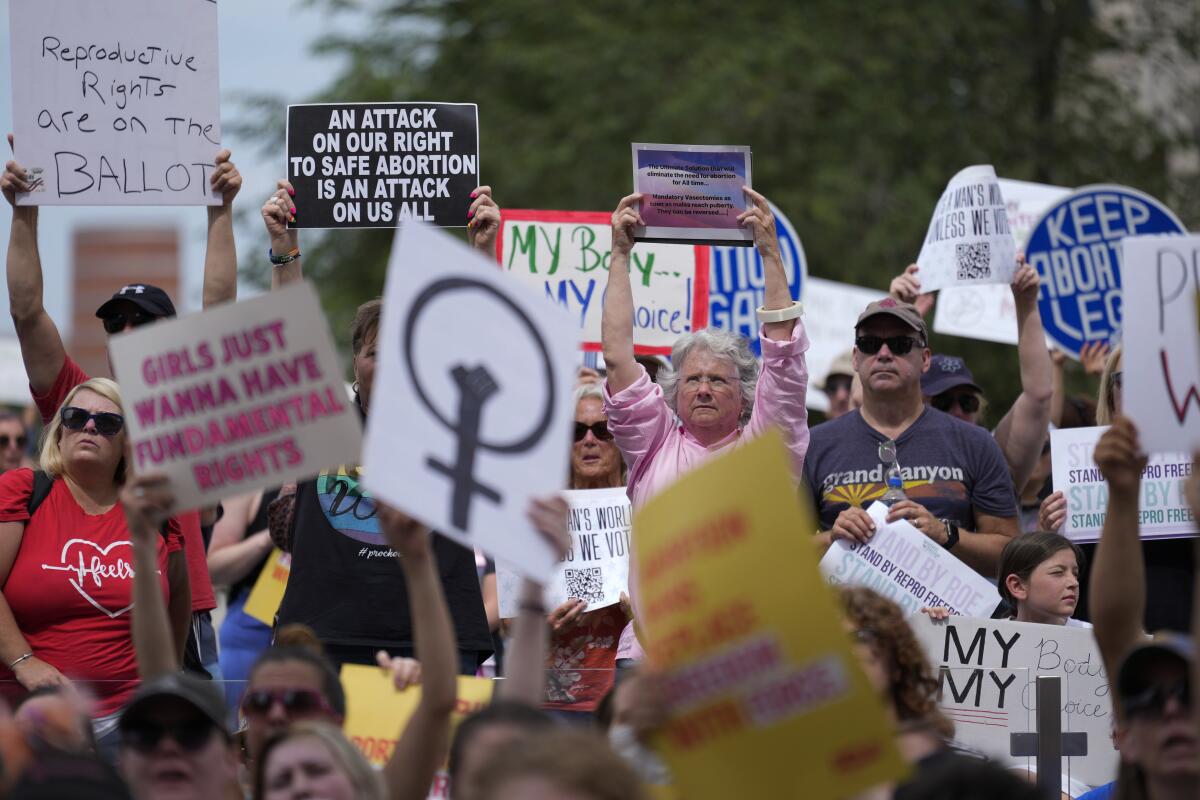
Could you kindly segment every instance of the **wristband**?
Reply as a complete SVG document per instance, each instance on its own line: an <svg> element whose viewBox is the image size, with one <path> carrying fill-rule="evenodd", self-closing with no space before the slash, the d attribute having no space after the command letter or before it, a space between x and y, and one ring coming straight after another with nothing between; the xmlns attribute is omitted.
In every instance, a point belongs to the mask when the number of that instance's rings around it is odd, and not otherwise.
<svg viewBox="0 0 1200 800"><path fill-rule="evenodd" d="M302 256L298 247L286 254L277 256L269 247L268 253L269 259L272 264L278 266L287 264L299 259Z"/></svg>
<svg viewBox="0 0 1200 800"><path fill-rule="evenodd" d="M947 540L943 545L944 549L950 550L959 542L959 528L955 523L948 519L942 519L941 521L945 528L947 535Z"/></svg>
<svg viewBox="0 0 1200 800"><path fill-rule="evenodd" d="M759 322L764 323L774 323L788 321L798 318L804 314L804 307L802 301L794 301L791 305L780 309L769 310L761 306L756 311L756 315Z"/></svg>
<svg viewBox="0 0 1200 800"><path fill-rule="evenodd" d="M33 657L33 652L27 652L9 664L10 671L14 670L16 666L24 661Z"/></svg>

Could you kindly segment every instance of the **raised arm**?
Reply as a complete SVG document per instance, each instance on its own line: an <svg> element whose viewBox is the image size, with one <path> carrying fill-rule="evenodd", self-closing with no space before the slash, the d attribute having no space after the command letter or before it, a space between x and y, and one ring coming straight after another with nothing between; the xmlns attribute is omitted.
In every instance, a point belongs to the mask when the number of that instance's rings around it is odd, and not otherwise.
<svg viewBox="0 0 1200 800"><path fill-rule="evenodd" d="M1051 362L1052 378L1052 389L1050 423L1056 427L1061 427L1065 410L1066 400L1066 393L1064 369L1066 354L1055 347L1047 352Z"/></svg>
<svg viewBox="0 0 1200 800"><path fill-rule="evenodd" d="M397 552L404 572L416 653L421 665L422 684L421 697L413 715L400 733L392 755L383 769L389 797L395 800L425 800L437 769L447 755L450 733L450 720L457 698L457 649L453 625L444 595L428 529L382 502L377 502L380 525L392 548Z"/></svg>
<svg viewBox="0 0 1200 800"><path fill-rule="evenodd" d="M935 293L921 293L921 283L918 276L919 268L917 264L913 263L908 266L905 271L892 280L889 287L889 294L897 300L915 305L918 311L923 317L928 315L935 302Z"/></svg>
<svg viewBox="0 0 1200 800"><path fill-rule="evenodd" d="M484 185L477 187L471 194L472 201L467 214L468 241L470 245L491 259L496 259L495 246L501 223L500 209L493 199L491 186Z"/></svg>
<svg viewBox="0 0 1200 800"><path fill-rule="evenodd" d="M294 253L294 259L285 264L272 264L272 289L278 289L303 279L300 256L298 230L287 228L287 222L294 221L298 211L293 200L295 192L288 180L278 180L276 191L269 197L260 211L269 236L271 252L274 257L289 257Z"/></svg>
<svg viewBox="0 0 1200 800"><path fill-rule="evenodd" d="M1089 610L1097 642L1108 674L1116 675L1121 661L1127 651L1142 636L1146 603L1146 588L1143 556L1138 525L1141 476L1148 459L1142 451L1136 428L1128 418L1118 416L1100 439L1094 453L1095 462L1108 483L1108 505L1100 539L1091 569L1091 585L1104 590L1089 592Z"/></svg>
<svg viewBox="0 0 1200 800"><path fill-rule="evenodd" d="M1053 371L1038 308L1039 277L1035 269L1024 263L1023 256L1011 286L1014 298L1018 323L1018 348L1022 391L995 431L995 438L1004 454L1018 491L1024 486L1038 463L1047 434L1054 388Z"/></svg>
<svg viewBox="0 0 1200 800"><path fill-rule="evenodd" d="M157 551L161 528L168 518L175 501L167 480L164 476L147 473L135 477L124 486L120 495L134 550L134 572L132 634L140 677L145 681L177 671L179 667L178 651L174 645L170 621L159 578Z"/></svg>
<svg viewBox="0 0 1200 800"><path fill-rule="evenodd" d="M633 228L637 225L644 225L637 205L643 197L639 192L622 198L612 216L612 249L606 289L603 298L602 327L601 332L603 354L607 370L607 383L609 395L614 395L631 385L640 375L634 352L634 305L629 266L634 240Z"/></svg>
<svg viewBox="0 0 1200 800"><path fill-rule="evenodd" d="M16 193L30 191L27 172L17 163L10 159L0 180L0 190L12 208L13 213L7 257L7 284L10 302L10 309L31 389L37 395L44 395L51 389L65 362L66 354L58 329L43 306L43 277L37 241L38 206L16 206ZM8 140L11 148L14 139L9 133Z"/></svg>
<svg viewBox="0 0 1200 800"><path fill-rule="evenodd" d="M231 159L231 152L224 148L215 158L216 167L210 178L211 186L223 196L222 206L208 206L208 227L202 298L204 308L236 300L237 290L237 258L233 227L233 201L242 185L242 177Z"/></svg>
<svg viewBox="0 0 1200 800"><path fill-rule="evenodd" d="M743 187L743 191L752 201L753 207L738 217L739 224L752 229L756 248L763 262L764 274L764 309L777 310L792 306L793 300L782 260L777 234L774 215L765 197L748 187ZM795 318L781 322L765 323L762 330L768 339L778 341L790 340L795 324Z"/></svg>

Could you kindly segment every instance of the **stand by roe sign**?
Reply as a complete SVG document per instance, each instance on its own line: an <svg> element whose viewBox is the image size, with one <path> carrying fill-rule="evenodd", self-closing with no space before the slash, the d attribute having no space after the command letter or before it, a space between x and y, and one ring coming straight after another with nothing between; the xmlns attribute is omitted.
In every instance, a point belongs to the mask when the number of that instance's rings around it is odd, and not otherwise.
<svg viewBox="0 0 1200 800"><path fill-rule="evenodd" d="M1038 270L1041 281L1039 308L1047 334L1063 350L1077 358L1084 344L1094 342L1113 342L1119 338L1122 318L1122 237L1152 234L1186 233L1186 229L1169 208L1150 196L1131 188L1115 185L1095 185L1079 188L1048 209L1034 228L1026 247L1026 260Z"/></svg>

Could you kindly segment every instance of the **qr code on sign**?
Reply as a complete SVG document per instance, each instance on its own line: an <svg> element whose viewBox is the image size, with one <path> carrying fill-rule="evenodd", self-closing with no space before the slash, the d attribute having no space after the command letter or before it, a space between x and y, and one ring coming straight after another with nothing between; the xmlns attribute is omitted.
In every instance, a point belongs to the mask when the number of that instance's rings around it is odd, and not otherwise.
<svg viewBox="0 0 1200 800"><path fill-rule="evenodd" d="M956 244L957 280L975 280L987 278L991 276L990 264L991 258L989 241L970 244Z"/></svg>
<svg viewBox="0 0 1200 800"><path fill-rule="evenodd" d="M604 597L602 571L600 567L578 569L565 569L567 596L573 598L584 600L590 603L603 601Z"/></svg>

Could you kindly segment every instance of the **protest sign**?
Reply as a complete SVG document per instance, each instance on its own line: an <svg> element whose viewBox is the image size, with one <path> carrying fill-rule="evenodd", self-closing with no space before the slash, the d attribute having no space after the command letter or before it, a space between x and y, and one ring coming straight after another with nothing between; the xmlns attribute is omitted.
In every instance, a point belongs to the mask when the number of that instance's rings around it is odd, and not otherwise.
<svg viewBox="0 0 1200 800"><path fill-rule="evenodd" d="M552 573L556 560L550 544L531 527L524 513L529 500L562 489L568 467L574 409L570 400L575 379L578 330L573 320L535 291L499 271L488 258L449 235L416 220L397 231L387 274L373 394L387 399L387 413L369 417L365 453L365 484L373 495L396 506L457 542L511 562L522 574L544 582Z"/></svg>
<svg viewBox="0 0 1200 800"><path fill-rule="evenodd" d="M1051 456L1054 489L1063 492L1068 505L1061 533L1076 542L1093 542L1099 540L1107 509L1108 486L1095 463L1093 455L1097 443L1107 426L1051 430ZM1191 457L1183 453L1173 454L1160 453L1151 456L1142 476L1139 505L1139 535L1144 539L1166 538L1196 535L1196 524L1184 493L1184 485L1191 472Z"/></svg>
<svg viewBox="0 0 1200 800"><path fill-rule="evenodd" d="M561 493L570 507L568 522L572 540L571 552L558 565L552 577L544 586L544 606L552 610L573 598L587 601L586 612L619 603L621 594L628 591L628 561L631 506L624 487L605 489L565 491ZM512 618L518 615L521 575L504 561L497 561L497 585L501 618Z"/></svg>
<svg viewBox="0 0 1200 800"><path fill-rule="evenodd" d="M1162 233L1186 233L1186 229L1167 206L1140 191L1117 185L1082 186L1047 209L1035 227L1026 246L1026 261L1038 270L1041 281L1039 308L1044 328L1053 343L1076 359L1084 343L1114 343L1119 340L1122 322L1122 281L1135 279L1135 274L1122 269L1121 238Z"/></svg>
<svg viewBox="0 0 1200 800"><path fill-rule="evenodd" d="M807 408L824 411L828 409L828 396L816 387L824 378L837 357L851 350L854 345L854 328L858 317L868 304L884 297L885 293L879 291L812 277L807 280L806 306L819 312L804 317L805 331L811 343L805 357L810 379L806 400Z"/></svg>
<svg viewBox="0 0 1200 800"><path fill-rule="evenodd" d="M1143 449L1150 453L1200 450L1200 342L1197 335L1196 293L1200 286L1200 235L1183 236L1145 236L1123 239L1123 272L1140 277L1128 281L1124 288L1125 321L1122 362L1125 379L1122 400L1124 413L1137 424Z"/></svg>
<svg viewBox="0 0 1200 800"><path fill-rule="evenodd" d="M39 0L32 2L15 0L10 3L15 159L29 172L34 191L18 196L18 205L220 205L221 197L209 184L220 142L217 3L188 0Z"/></svg>
<svg viewBox="0 0 1200 800"><path fill-rule="evenodd" d="M876 501L866 510L876 525L875 534L866 545L842 539L835 540L820 562L821 574L833 585L866 586L896 603L906 613L918 612L922 606L940 606L950 608L952 613L970 616L989 616L1001 602L996 586L906 521L886 522L888 507Z"/></svg>
<svg viewBox="0 0 1200 800"><path fill-rule="evenodd" d="M753 231L738 224L738 217L753 205L742 189L751 186L751 148L744 146L679 145L634 143L632 147L634 192L643 194L639 210L645 225L635 227L635 240L677 243L753 245Z"/></svg>
<svg viewBox="0 0 1200 800"><path fill-rule="evenodd" d="M939 696L942 709L956 724L956 741L1012 766L1033 767L1033 759L1011 757L1010 740L1011 733L1036 732L1036 680L1039 675L1056 675L1062 678L1062 731L1086 733L1088 755L1064 759L1064 773L1092 787L1115 780L1119 757L1111 741L1113 719L1108 680L1092 631L1086 628L954 616L936 624L920 613L909 620L939 678Z"/></svg>
<svg viewBox="0 0 1200 800"><path fill-rule="evenodd" d="M310 477L331 463L354 462L360 453L361 429L357 411L348 400L329 328L311 284L303 283L183 318L163 321L109 338L111 362L121 387L134 473L157 471L167 474L181 511L212 504L223 498Z"/></svg>
<svg viewBox="0 0 1200 800"><path fill-rule="evenodd" d="M445 227L465 227L473 190L480 184L477 105L468 103L405 102L397 103L347 103L292 105L288 107L287 142L287 173L295 192L294 201L299 210L289 228L320 228L393 227L406 220L421 220Z"/></svg>
<svg viewBox="0 0 1200 800"><path fill-rule="evenodd" d="M923 291L928 292L959 285L991 284L1009 284L1015 271L1015 245L1009 226L1005 201L993 168L989 165L976 165L962 170L952 178L936 206L917 262Z"/></svg>
<svg viewBox="0 0 1200 800"><path fill-rule="evenodd" d="M497 240L497 258L502 268L521 281L533 287L577 318L585 351L601 352L602 298L607 285L611 246L611 214L606 212L572 212L503 209L502 224ZM635 353L669 355L676 339L684 333L706 327L708 318L709 249L700 245L690 248L643 242L631 252L630 273L634 304L634 339Z"/></svg>
<svg viewBox="0 0 1200 800"><path fill-rule="evenodd" d="M421 688L415 685L396 692L390 675L378 667L346 664L342 666L340 676L345 691L347 712L343 731L373 767L380 770L392 756L400 733L407 725L420 701ZM463 718L486 707L491 701L494 684L490 679L460 676L458 680L457 702L451 716L450 741ZM449 782L445 762L436 774L428 798L448 798Z"/></svg>
<svg viewBox="0 0 1200 800"><path fill-rule="evenodd" d="M765 289L765 273L761 255L757 249L734 245L710 247L709 310L709 323L714 327L739 333L747 338L755 355L762 356L758 333L760 324L757 319L756 309L763 305ZM804 301L811 307L816 307L808 294L807 262L801 240L791 222L781 210L772 203L770 207L774 215L782 260L792 297ZM804 320L807 327L810 318Z"/></svg>
<svg viewBox="0 0 1200 800"><path fill-rule="evenodd" d="M291 555L276 548L272 550L268 560L260 572L243 607L244 613L268 626L274 626L275 618L284 595L290 574Z"/></svg>
<svg viewBox="0 0 1200 800"><path fill-rule="evenodd" d="M939 291L932 326L934 331L939 333L1015 345L1019 343L1016 310L1010 286L997 284L949 287ZM1023 250L1037 221L1048 207L1072 190L1063 187L999 178L998 182L1005 201L1008 222L1018 251Z"/></svg>
<svg viewBox="0 0 1200 800"><path fill-rule="evenodd" d="M661 731L658 745L684 797L699 799L741 797L749 785L762 797L844 797L900 776L905 769L896 751L891 728L850 647L833 594L819 579L811 543L785 532L815 530L816 522L791 483L787 454L778 432L772 431L689 472L639 509L634 519L638 606L641 638L656 669L661 670L669 716Z"/></svg>

